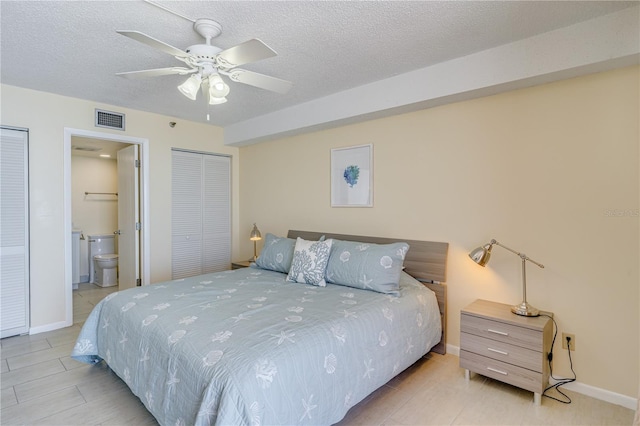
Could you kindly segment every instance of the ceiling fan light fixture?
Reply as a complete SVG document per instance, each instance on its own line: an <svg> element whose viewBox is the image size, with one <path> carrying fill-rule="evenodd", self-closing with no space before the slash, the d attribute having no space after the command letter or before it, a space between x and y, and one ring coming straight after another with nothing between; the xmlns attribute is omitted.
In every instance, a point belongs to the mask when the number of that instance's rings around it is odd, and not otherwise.
<svg viewBox="0 0 640 426"><path fill-rule="evenodd" d="M196 100L197 94L200 88L202 80L201 76L198 74L194 74L187 79L184 83L178 86L178 90L185 96L192 100Z"/></svg>
<svg viewBox="0 0 640 426"><path fill-rule="evenodd" d="M225 97L216 97L210 96L209 100L209 104L212 105L216 105L221 104L227 102L227 98Z"/></svg>
<svg viewBox="0 0 640 426"><path fill-rule="evenodd" d="M168 54L184 63L188 67L172 67L117 73L116 74L129 79L170 75L185 75L193 73L189 78L177 87L182 94L192 100L197 100L198 90L202 90L204 98L212 105L225 103L230 90L229 86L220 76L224 75L232 81L279 93L285 93L291 88L292 83L284 80L237 68L238 66L277 56L276 52L259 39L252 39L224 50L211 44L211 40L221 34L222 28L219 23L208 19L199 19L195 21L188 19L194 23L194 30L204 38L204 42L192 45L184 50L177 48L138 31L116 31L120 34L150 47Z"/></svg>
<svg viewBox="0 0 640 426"><path fill-rule="evenodd" d="M223 81L219 74L213 74L209 76L209 92L210 98L225 98L229 93L230 89L228 85Z"/></svg>

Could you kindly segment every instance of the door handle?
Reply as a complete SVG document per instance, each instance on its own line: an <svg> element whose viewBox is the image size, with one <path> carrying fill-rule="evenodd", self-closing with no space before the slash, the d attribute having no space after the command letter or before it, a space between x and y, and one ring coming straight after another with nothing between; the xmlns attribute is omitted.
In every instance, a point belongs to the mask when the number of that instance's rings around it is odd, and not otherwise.
<svg viewBox="0 0 640 426"><path fill-rule="evenodd" d="M117 230L113 232L115 233L113 234L117 235L121 235L121 231L119 230Z"/></svg>

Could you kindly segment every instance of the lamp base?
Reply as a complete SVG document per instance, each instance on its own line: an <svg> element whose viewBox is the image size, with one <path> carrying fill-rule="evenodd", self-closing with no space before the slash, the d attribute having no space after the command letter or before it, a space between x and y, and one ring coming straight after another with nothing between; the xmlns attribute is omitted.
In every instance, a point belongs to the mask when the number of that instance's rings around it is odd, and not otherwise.
<svg viewBox="0 0 640 426"><path fill-rule="evenodd" d="M527 302L523 301L522 303L511 308L511 312L517 315L531 317L536 317L540 315L540 311L527 303Z"/></svg>

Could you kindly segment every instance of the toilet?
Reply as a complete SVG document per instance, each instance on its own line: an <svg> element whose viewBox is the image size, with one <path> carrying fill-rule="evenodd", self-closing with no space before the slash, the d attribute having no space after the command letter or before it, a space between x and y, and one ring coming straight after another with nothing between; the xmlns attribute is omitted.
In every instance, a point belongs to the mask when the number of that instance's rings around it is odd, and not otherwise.
<svg viewBox="0 0 640 426"><path fill-rule="evenodd" d="M102 287L116 286L118 283L117 271L118 261L118 256L115 249L115 236L112 234L100 234L98 235L89 235L89 250L90 282Z"/></svg>
<svg viewBox="0 0 640 426"><path fill-rule="evenodd" d="M114 286L118 284L117 276L118 256L117 254L94 255L95 279L95 284L96 284L102 287L107 287Z"/></svg>

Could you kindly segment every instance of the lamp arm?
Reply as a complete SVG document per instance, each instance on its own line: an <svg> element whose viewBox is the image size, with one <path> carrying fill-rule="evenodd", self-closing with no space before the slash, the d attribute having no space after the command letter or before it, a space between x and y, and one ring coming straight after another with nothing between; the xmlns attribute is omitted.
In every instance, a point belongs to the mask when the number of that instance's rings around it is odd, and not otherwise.
<svg viewBox="0 0 640 426"><path fill-rule="evenodd" d="M494 239L492 239L490 243L492 245L496 245L500 246L509 251L515 254L520 257L523 261L528 261L540 267L540 268L544 268L544 265L535 261L524 254L516 251L498 242Z"/></svg>

